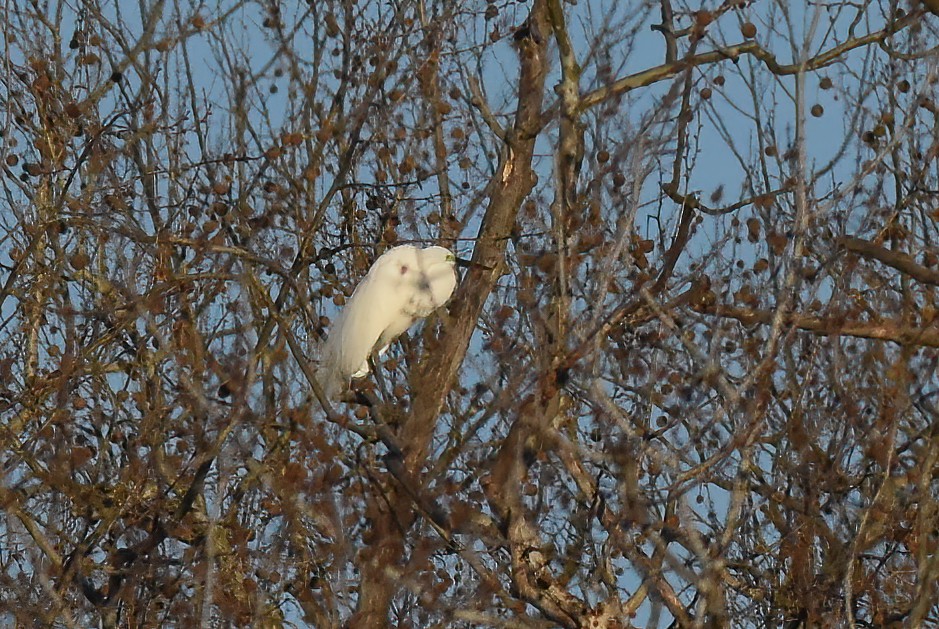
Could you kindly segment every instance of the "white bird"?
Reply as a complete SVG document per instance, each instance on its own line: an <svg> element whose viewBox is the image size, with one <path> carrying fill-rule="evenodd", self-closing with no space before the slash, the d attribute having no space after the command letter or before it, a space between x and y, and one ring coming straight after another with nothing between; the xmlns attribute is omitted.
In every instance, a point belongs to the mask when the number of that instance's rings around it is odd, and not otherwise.
<svg viewBox="0 0 939 629"><path fill-rule="evenodd" d="M351 378L361 378L370 372L368 358L375 349L382 356L392 341L420 319L426 317L449 300L457 283L456 256L444 247L434 246L422 249L409 245L401 245L388 250L375 261L365 277L356 288L330 331L322 352L320 374L327 397L335 399Z"/></svg>

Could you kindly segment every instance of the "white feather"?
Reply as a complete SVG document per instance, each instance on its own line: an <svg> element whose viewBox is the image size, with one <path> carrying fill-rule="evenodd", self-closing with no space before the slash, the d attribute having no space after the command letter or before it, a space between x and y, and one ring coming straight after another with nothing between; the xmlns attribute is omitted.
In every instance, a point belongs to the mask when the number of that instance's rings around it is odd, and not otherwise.
<svg viewBox="0 0 939 629"><path fill-rule="evenodd" d="M320 373L327 396L335 398L351 378L363 377L369 373L368 358L375 349L383 356L392 341L418 320L427 316L447 302L456 287L455 257L450 251L442 247L417 248L410 245L402 245L389 250L377 259L345 305L330 332L322 352Z"/></svg>

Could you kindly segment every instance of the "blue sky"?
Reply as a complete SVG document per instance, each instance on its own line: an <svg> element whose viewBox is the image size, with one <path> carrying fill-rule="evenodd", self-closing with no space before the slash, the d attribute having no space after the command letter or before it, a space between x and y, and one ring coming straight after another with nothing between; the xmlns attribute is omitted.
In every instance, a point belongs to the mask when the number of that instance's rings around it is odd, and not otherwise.
<svg viewBox="0 0 939 629"><path fill-rule="evenodd" d="M683 192L699 192L704 200L721 185L729 202L756 192L745 188L750 180L733 154L733 148L750 164L759 147L754 116L771 108L773 118L760 120L762 129L778 144L781 155L794 140L796 118L795 77L773 78L755 58L745 55L735 65L728 62L693 70L695 104L704 88L712 89L712 95L693 125L692 150L684 168ZM836 46L854 17L849 6L797 5L787 19L776 3L762 2L756 7L725 17L710 29L698 51L742 42L738 25L747 18L755 20L758 42L776 52L779 63L793 63L799 56L786 42L802 40L810 32L809 55ZM608 54L616 78L663 63L665 40L648 26L658 20L655 11L647 21L632 21L624 16L627 2L583 2L567 7L572 38L583 59L591 55ZM838 154L845 137L857 137L889 103L875 102L876 92L863 99L867 112L859 119L846 115L847 88L868 68L868 48L847 54L846 62L806 77L804 106L821 105L825 112L820 118L806 113L806 147L810 174ZM252 98L266 102L271 130L277 130L294 122L285 78L276 76L278 62L270 63L276 54L262 26L265 16L260 5L247 4L229 29L231 49L256 70L267 68L267 75L253 88ZM210 33L191 37L187 43L199 89L198 103L208 103L213 112L208 120L210 145L223 146L231 130L225 110L231 101L225 82L218 77L219 59L209 41ZM676 81L672 79L625 96L619 110L621 137L604 130L597 132L588 114L587 153L590 161L599 149L613 150L622 137L635 138L635 131ZM480 77L492 109L501 116L511 116L517 61L512 45L505 38L487 51L480 65ZM655 172L641 189L636 227L645 238L668 241L677 219L677 209L671 202L659 203L661 178L671 170L669 157L654 165ZM467 47L486 41L494 24L504 31L522 21L528 10L524 3L509 4L492 24L478 19L459 34ZM856 153L849 150L815 186L814 196L822 200L858 172ZM718 248L732 218L728 216L708 220L689 250L696 253ZM612 26L637 34L602 52L588 52L589 41ZM908 95L897 95L900 109L909 108L924 82L926 64L916 65L905 75L914 86ZM536 166L543 181L551 178L551 133L545 135ZM882 28L886 17L872 7L855 28L860 34ZM822 212L843 213L837 223L858 230L865 228L847 206L822 207ZM131 29L142 24L136 3L105 7L106 12L118 8ZM757 248L744 242L733 247L736 257L751 262L759 255ZM306 5L283 3L287 24L308 11ZM223 12L229 3L199 4L199 14L210 18ZM178 21L186 23L195 12L167 15L157 32L163 32ZM788 165L778 162L770 173L770 182L776 185L789 174ZM592 64L586 67L581 86L583 92L598 86ZM472 210L473 196L456 191L455 200L460 211ZM183 68L179 56L177 66L161 68L171 85ZM192 133L183 148L197 158L200 150ZM486 365L469 357L467 378ZM470 220L461 236L472 239L479 223ZM719 489L712 488L714 503L721 508L728 506ZM416 227L421 237L433 237L433 228L421 223ZM473 356L482 356L482 334L475 338ZM432 179L419 191L431 197L436 191ZM434 202L417 203L423 216L434 209ZM300 50L307 44L301 29L293 40ZM4 304L4 317L9 316L17 304L11 299ZM820 89L821 77L831 78L832 89ZM485 159L475 164L480 177L485 174ZM454 182L465 176L455 165L452 172ZM464 240L459 253L466 255L471 245ZM66 32L61 45L66 48L70 34ZM831 286L822 286L819 295L831 290ZM715 80L718 75L725 77L722 86ZM557 79L556 74L549 78L549 88ZM834 12L833 26L827 21Z"/></svg>

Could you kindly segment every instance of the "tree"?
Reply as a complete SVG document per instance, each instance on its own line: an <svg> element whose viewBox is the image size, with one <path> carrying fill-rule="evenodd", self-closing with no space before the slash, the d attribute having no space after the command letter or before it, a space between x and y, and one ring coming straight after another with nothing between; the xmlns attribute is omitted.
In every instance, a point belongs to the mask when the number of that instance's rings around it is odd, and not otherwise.
<svg viewBox="0 0 939 629"><path fill-rule="evenodd" d="M937 351L937 125L936 20L919 4L653 0L628 2L279 2L150 0L131 12L89 0L8 6L4 22L3 211L0 374L0 612L5 623L67 626L350 626L695 627L925 626L939 621ZM359 380L339 405L324 399L316 374L319 345L337 311L377 254L399 242L442 243L475 260L449 305L393 346L379 379Z"/></svg>

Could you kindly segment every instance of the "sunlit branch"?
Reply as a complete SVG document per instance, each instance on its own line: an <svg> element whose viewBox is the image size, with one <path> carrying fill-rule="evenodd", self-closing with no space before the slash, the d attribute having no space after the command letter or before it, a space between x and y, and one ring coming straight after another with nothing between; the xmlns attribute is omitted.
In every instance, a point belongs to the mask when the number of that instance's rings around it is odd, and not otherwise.
<svg viewBox="0 0 939 629"><path fill-rule="evenodd" d="M580 110L586 110L620 94L676 76L689 66L703 66L729 60L736 63L742 55L750 55L760 60L772 74L779 76L793 75L801 71L813 71L841 61L847 52L874 43L879 43L898 32L918 22L918 16L910 15L898 20L888 27L865 36L853 38L813 57L804 63L780 64L773 53L760 46L757 42L746 42L693 56L689 58L657 66L617 80L611 84L594 90L582 96L580 100Z"/></svg>

